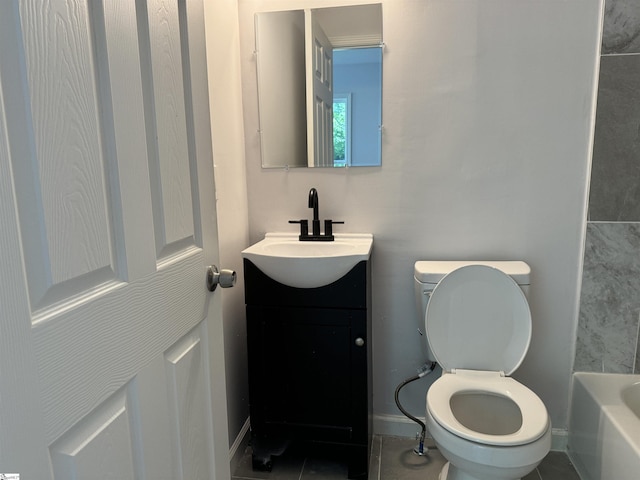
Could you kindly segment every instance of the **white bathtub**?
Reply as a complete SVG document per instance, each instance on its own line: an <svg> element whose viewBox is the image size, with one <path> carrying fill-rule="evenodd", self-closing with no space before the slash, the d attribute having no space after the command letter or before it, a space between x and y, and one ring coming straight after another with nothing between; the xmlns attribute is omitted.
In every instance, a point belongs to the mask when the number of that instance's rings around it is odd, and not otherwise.
<svg viewBox="0 0 640 480"><path fill-rule="evenodd" d="M568 453L582 480L638 480L640 476L640 375L607 374L597 373L574 373L569 428Z"/></svg>

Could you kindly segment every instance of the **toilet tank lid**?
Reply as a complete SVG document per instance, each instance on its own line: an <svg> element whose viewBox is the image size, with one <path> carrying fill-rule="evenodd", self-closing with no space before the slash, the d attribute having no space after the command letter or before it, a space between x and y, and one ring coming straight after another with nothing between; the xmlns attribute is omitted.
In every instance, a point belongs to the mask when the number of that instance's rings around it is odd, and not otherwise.
<svg viewBox="0 0 640 480"><path fill-rule="evenodd" d="M519 285L530 285L530 274L531 270L528 264L522 261L416 261L414 267L414 276L418 282L430 284L437 284L446 275L452 271L467 265L484 265L496 268L508 275Z"/></svg>

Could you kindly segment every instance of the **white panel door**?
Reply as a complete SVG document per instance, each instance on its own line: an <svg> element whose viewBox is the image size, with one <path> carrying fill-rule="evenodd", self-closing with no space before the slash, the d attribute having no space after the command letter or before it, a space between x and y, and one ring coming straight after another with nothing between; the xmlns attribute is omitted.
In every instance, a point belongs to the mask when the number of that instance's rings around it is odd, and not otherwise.
<svg viewBox="0 0 640 480"><path fill-rule="evenodd" d="M333 167L333 147L333 48L323 29L314 16L314 10L305 10L305 17L307 85L307 91L311 93L307 95L308 167Z"/></svg>
<svg viewBox="0 0 640 480"><path fill-rule="evenodd" d="M205 288L205 267L218 259L202 0L3 0L0 4L0 326L0 473L20 473L23 480L146 479L229 479L226 408L219 294L211 294Z"/></svg>

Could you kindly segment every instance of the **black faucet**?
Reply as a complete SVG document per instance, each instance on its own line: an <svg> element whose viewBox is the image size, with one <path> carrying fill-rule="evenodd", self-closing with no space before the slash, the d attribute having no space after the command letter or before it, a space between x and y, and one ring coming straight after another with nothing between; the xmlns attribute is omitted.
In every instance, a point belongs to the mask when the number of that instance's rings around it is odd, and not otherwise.
<svg viewBox="0 0 640 480"><path fill-rule="evenodd" d="M344 224L344 221L334 221L330 219L324 219L324 234L320 233L319 207L318 194L316 188L311 188L309 192L308 207L313 209L312 229L312 233L309 235L308 223L308 219L294 220L289 220L289 223L297 223L301 225L299 239L301 241L334 241L334 236L332 230L332 226L335 224Z"/></svg>
<svg viewBox="0 0 640 480"><path fill-rule="evenodd" d="M316 188L311 188L309 194L308 207L313 209L312 232L312 236L320 236L320 223L318 209L319 208L318 201L318 194Z"/></svg>

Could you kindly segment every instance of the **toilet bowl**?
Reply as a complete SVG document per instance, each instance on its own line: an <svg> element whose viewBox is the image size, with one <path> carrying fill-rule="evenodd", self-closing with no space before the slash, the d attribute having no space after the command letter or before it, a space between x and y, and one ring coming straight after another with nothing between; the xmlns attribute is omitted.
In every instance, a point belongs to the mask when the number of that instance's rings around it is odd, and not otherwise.
<svg viewBox="0 0 640 480"><path fill-rule="evenodd" d="M427 427L439 450L448 461L440 475L440 480L468 480L519 479L531 472L548 453L551 443L551 427L547 411L543 403L535 393L509 376L519 367L527 352L531 337L531 318L526 296L520 287L504 270L489 265L470 264L453 268L440 279L429 295L424 318L429 351L443 369L443 376L435 381L427 393ZM422 268L429 268L428 262L420 262ZM416 281L419 267L416 263ZM526 264L517 261L519 267Z"/></svg>

